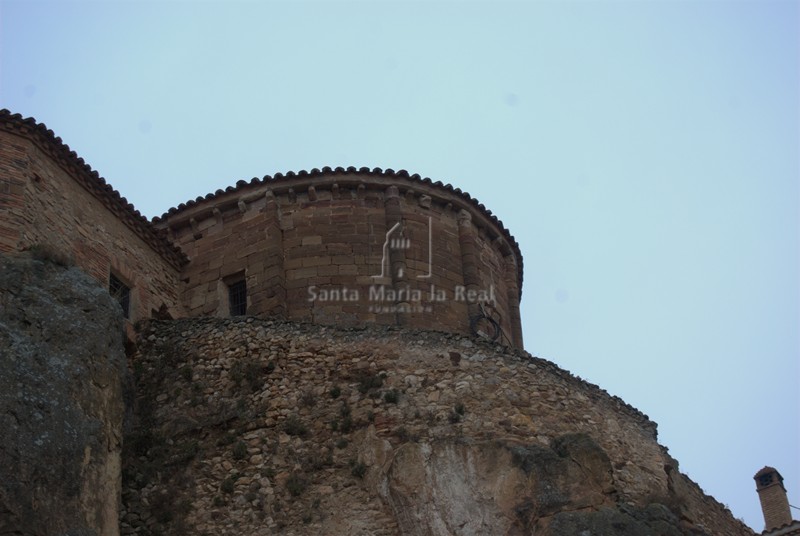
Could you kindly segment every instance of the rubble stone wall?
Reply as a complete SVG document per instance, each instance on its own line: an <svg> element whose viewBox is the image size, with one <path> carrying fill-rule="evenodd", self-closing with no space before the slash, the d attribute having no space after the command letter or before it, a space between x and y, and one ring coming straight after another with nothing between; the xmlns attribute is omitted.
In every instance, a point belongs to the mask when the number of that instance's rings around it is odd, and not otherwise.
<svg viewBox="0 0 800 536"><path fill-rule="evenodd" d="M283 534L535 534L555 536L582 534L751 535L751 531L686 477L656 440L656 425L635 408L550 363L522 352L458 335L390 327L332 328L318 325L252 318L230 319L202 318L151 323L141 331L139 349L132 362L137 379L136 424L125 440L122 533L271 534L281 529ZM162 506L166 500L176 508L169 516Z"/></svg>

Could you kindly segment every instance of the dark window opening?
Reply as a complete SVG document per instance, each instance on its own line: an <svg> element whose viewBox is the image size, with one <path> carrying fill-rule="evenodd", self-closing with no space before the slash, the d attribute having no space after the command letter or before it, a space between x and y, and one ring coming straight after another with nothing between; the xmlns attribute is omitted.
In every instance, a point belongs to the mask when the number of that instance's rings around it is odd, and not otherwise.
<svg viewBox="0 0 800 536"><path fill-rule="evenodd" d="M228 288L229 294L229 308L231 316L240 316L246 314L247 302L247 293L245 280L241 280L236 282L229 284Z"/></svg>
<svg viewBox="0 0 800 536"><path fill-rule="evenodd" d="M121 281L112 273L109 280L109 291L111 295L120 305L122 309L124 318L128 319L130 315L130 288Z"/></svg>
<svg viewBox="0 0 800 536"><path fill-rule="evenodd" d="M760 486L765 487L769 485L773 482L773 475L771 474L764 474L759 477L759 482Z"/></svg>

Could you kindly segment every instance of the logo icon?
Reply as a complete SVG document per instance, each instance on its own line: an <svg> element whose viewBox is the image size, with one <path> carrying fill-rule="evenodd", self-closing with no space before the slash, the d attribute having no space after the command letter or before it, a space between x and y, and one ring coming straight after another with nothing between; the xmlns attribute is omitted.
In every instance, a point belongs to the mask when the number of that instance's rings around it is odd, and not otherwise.
<svg viewBox="0 0 800 536"><path fill-rule="evenodd" d="M385 239L382 250L381 269L380 275L372 275L374 279L388 278L391 271L391 251L406 251L411 249L412 245L411 239L407 237L403 234L403 226L402 222L397 222L386 232ZM415 276L419 279L426 279L432 277L432 217L429 216L427 227L427 273ZM396 278L400 279L404 277L403 266L397 268Z"/></svg>

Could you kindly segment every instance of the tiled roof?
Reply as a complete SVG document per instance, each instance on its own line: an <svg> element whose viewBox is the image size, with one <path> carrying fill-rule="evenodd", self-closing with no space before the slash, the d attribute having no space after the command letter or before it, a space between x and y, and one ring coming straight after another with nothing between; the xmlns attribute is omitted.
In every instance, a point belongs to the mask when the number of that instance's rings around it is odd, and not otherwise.
<svg viewBox="0 0 800 536"><path fill-rule="evenodd" d="M74 179L99 200L116 216L166 260L179 269L188 262L188 258L180 249L170 242L165 233L157 229L137 210L66 144L42 123L38 123L33 117L24 118L19 114L14 114L3 108L0 112L0 128L28 138L67 170Z"/></svg>
<svg viewBox="0 0 800 536"><path fill-rule="evenodd" d="M780 527L778 527L768 530L763 531L760 536L793 536L800 535L800 521L794 520L793 521Z"/></svg>
<svg viewBox="0 0 800 536"><path fill-rule="evenodd" d="M765 466L755 474L753 478L757 478L765 474L772 473L777 473L779 474L777 470L774 468L769 466Z"/></svg>
<svg viewBox="0 0 800 536"><path fill-rule="evenodd" d="M482 214L498 228L516 256L518 268L518 275L520 296L522 292L523 259L518 244L514 238L499 219L488 209L469 194L449 184L445 184L440 181L435 182L429 178L424 178L417 174L410 174L405 170L396 171L388 169L362 167L358 168L352 166L347 168L339 167L333 168L325 166L321 169L315 168L309 171L303 170L296 172L278 173L272 176L267 175L260 179L255 177L249 181L241 180L237 182L235 186L230 186L223 190L219 189L212 193L188 201L170 209L160 217L153 218L153 222L158 223L171 218L188 209L205 204L227 194L238 192L244 193L248 189L266 184L273 184L280 186L299 180L326 177L334 177L338 175L353 175L367 177L379 177L388 178L401 182L424 185L448 193L454 194L462 199L466 205L478 210Z"/></svg>

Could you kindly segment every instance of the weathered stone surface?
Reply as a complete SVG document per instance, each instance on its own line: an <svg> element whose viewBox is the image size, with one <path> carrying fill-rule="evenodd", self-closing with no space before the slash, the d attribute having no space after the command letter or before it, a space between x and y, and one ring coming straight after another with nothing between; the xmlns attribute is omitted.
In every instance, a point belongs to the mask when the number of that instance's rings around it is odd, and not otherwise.
<svg viewBox="0 0 800 536"><path fill-rule="evenodd" d="M592 536L596 535L633 536L683 536L688 534L696 536L709 536L711 535L700 527L694 527L687 531L681 530L678 518L664 505L653 503L644 508L636 508L628 506L622 506L618 508L604 508L598 511L590 512L567 512L556 514L549 526L542 534L546 536Z"/></svg>
<svg viewBox="0 0 800 536"><path fill-rule="evenodd" d="M118 509L120 489L120 455L123 414L122 379L125 374L122 316L119 307L103 289L81 271L29 259L16 259L0 255L0 431L0 534L38 535L118 535Z"/></svg>
<svg viewBox="0 0 800 536"><path fill-rule="evenodd" d="M455 335L388 327L336 328L256 318L206 319L152 322L142 329L133 363L137 378L136 424L126 440L123 534L178 533L225 535L254 534L502 535L601 536L616 534L677 535L721 534L747 536L753 533L679 471L676 463L656 441L656 425L639 411L552 364L516 350ZM170 497L171 511L163 509L163 497Z"/></svg>
<svg viewBox="0 0 800 536"><path fill-rule="evenodd" d="M394 510L402 534L461 535L505 535L511 533L528 534L539 520L563 509L581 509L613 504L613 500L596 484L597 478L610 473L610 465L601 468L600 475L593 474L573 460L559 455L548 448L512 446L499 441L479 442L463 440L405 444L395 453L386 476L387 499Z"/></svg>

